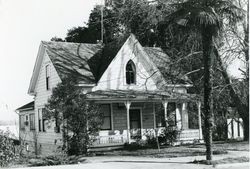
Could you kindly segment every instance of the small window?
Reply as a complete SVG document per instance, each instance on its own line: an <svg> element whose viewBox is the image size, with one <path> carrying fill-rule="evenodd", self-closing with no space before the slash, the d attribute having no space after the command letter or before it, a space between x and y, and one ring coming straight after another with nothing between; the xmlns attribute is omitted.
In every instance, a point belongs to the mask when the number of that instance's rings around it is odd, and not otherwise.
<svg viewBox="0 0 250 169"><path fill-rule="evenodd" d="M136 82L136 70L135 65L131 59L127 64L126 67L126 83L129 84L135 84Z"/></svg>
<svg viewBox="0 0 250 169"><path fill-rule="evenodd" d="M23 130L25 129L25 116L24 115L20 115L20 129Z"/></svg>
<svg viewBox="0 0 250 169"><path fill-rule="evenodd" d="M156 107L156 125L157 129L159 127L165 127L166 125L165 118L164 109L162 105L162 104L158 105Z"/></svg>
<svg viewBox="0 0 250 169"><path fill-rule="evenodd" d="M50 65L47 65L46 68L46 90L49 90L50 88Z"/></svg>
<svg viewBox="0 0 250 169"><path fill-rule="evenodd" d="M42 109L38 109L38 128L40 132L46 132L45 125L46 118L45 120L44 115L44 108L40 108Z"/></svg>
<svg viewBox="0 0 250 169"><path fill-rule="evenodd" d="M35 130L35 115L34 114L30 114L29 116L30 124L30 130Z"/></svg>
<svg viewBox="0 0 250 169"><path fill-rule="evenodd" d="M54 130L56 133L60 133L60 126L58 114L56 118L55 116L55 126Z"/></svg>
<svg viewBox="0 0 250 169"><path fill-rule="evenodd" d="M104 130L111 130L111 111L110 104L105 104L101 105L101 111L103 111L103 123L101 129Z"/></svg>

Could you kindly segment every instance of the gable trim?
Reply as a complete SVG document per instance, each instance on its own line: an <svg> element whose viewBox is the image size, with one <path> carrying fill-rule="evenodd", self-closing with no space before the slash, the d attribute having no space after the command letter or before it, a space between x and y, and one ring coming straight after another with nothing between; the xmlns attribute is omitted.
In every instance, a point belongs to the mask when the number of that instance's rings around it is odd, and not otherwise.
<svg viewBox="0 0 250 169"><path fill-rule="evenodd" d="M36 85L39 75L40 70L42 65L43 58L45 53L45 48L42 42L40 43L42 44L40 44L38 52L35 63L33 70L32 76L30 82L28 92L29 95L35 95L35 89Z"/></svg>
<svg viewBox="0 0 250 169"><path fill-rule="evenodd" d="M142 64L152 80L155 84L156 88L161 89L163 89L166 84L166 82L162 74L158 68L151 60L149 56L143 48L139 42L136 38L132 33L120 49L109 65L106 69L97 83L97 88L102 81L105 75L106 76L107 75L110 67L114 65L114 62L118 56L120 56L122 51L123 51L125 46L127 46L132 51L133 55L135 55L139 57L137 58L142 58L141 61L143 61ZM126 84L126 64L125 64L121 67L123 67L123 76L125 77L125 81L123 81L123 84ZM95 89L93 90L97 90L99 89ZM144 66L147 65L149 66ZM130 84L133 85L135 84Z"/></svg>
<svg viewBox="0 0 250 169"><path fill-rule="evenodd" d="M158 89L162 89L167 83L166 83L165 79L162 74L158 68L150 58L147 53L136 38L134 34L131 34L131 38L134 43L134 44L131 43L129 44L132 49L133 46L130 45L134 45L135 48L136 46L136 50L138 50L139 54L138 56L140 57L140 54L142 57L143 55L146 62L150 67L148 70L147 67L144 67L148 72L150 76L155 83Z"/></svg>

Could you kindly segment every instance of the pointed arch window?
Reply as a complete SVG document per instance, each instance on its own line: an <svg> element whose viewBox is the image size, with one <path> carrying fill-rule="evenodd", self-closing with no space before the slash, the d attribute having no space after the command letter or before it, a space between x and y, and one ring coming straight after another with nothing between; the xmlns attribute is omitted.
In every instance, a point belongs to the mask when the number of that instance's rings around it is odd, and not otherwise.
<svg viewBox="0 0 250 169"><path fill-rule="evenodd" d="M136 82L136 70L135 65L132 60L129 60L126 66L126 83L129 84L135 84Z"/></svg>

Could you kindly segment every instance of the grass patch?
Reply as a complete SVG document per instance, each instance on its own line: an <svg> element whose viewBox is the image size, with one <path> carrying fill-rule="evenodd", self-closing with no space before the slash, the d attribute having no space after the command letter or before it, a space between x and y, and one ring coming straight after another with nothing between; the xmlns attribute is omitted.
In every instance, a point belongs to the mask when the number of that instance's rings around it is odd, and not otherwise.
<svg viewBox="0 0 250 169"><path fill-rule="evenodd" d="M14 162L10 164L11 167L16 168L26 167L43 166L49 166L60 165L73 164L84 163L89 162L86 160L86 156L69 156L63 155L57 154L59 155L42 156L44 157L36 156L38 157L32 156L25 156L21 157Z"/></svg>
<svg viewBox="0 0 250 169"><path fill-rule="evenodd" d="M227 142L214 142L213 147L215 149L224 149L230 151L249 151L249 142L247 141L229 141Z"/></svg>
<svg viewBox="0 0 250 169"><path fill-rule="evenodd" d="M138 149L120 150L115 150L107 152L96 152L95 155L102 156L139 156L144 157L163 158L183 157L190 156L201 156L205 155L205 149L203 144L203 148L199 148L195 147L196 148L190 148L190 146L182 146L170 147L161 148L159 152L159 150L155 148L142 149ZM218 155L219 154L225 154L229 153L225 150L219 149L218 150L214 150L213 153L214 154Z"/></svg>
<svg viewBox="0 0 250 169"><path fill-rule="evenodd" d="M230 158L226 158L218 160L206 161L208 160L195 160L192 162L190 163L199 164L212 165L216 166L214 165L223 164L239 163L249 162L249 157L237 157L233 158L229 157Z"/></svg>
<svg viewBox="0 0 250 169"><path fill-rule="evenodd" d="M245 157L240 157L232 158L228 157L230 158L226 158L219 160L217 160L213 161L214 166L215 165L217 164L221 164L236 163L240 163L249 162L249 157L247 157L243 156Z"/></svg>

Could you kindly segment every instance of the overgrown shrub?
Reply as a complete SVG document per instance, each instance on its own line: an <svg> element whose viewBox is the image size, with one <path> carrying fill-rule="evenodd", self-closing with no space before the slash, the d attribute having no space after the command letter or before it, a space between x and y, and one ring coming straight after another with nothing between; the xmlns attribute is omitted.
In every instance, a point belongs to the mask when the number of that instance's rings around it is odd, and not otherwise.
<svg viewBox="0 0 250 169"><path fill-rule="evenodd" d="M0 130L0 166L7 166L8 163L12 161L15 157L15 149L12 139L10 138L11 134L9 131L3 132L5 131Z"/></svg>
<svg viewBox="0 0 250 169"><path fill-rule="evenodd" d="M145 144L142 142L137 141L135 142L129 143L125 143L124 146L124 150L133 151L145 148Z"/></svg>
<svg viewBox="0 0 250 169"><path fill-rule="evenodd" d="M173 144L177 139L180 132L180 131L177 130L176 127L167 127L165 128L164 128L162 132L158 137L159 143L162 145L173 145Z"/></svg>
<svg viewBox="0 0 250 169"><path fill-rule="evenodd" d="M215 125L213 129L213 140L215 141L219 141L226 140L227 138L227 127L228 127L227 123L227 119L225 117L221 117L219 116L215 118Z"/></svg>
<svg viewBox="0 0 250 169"><path fill-rule="evenodd" d="M156 131L151 130L147 130L145 134L146 138L146 145L149 147L157 147L157 138L155 137L155 133L154 132Z"/></svg>
<svg viewBox="0 0 250 169"><path fill-rule="evenodd" d="M90 145L93 141L93 137L89 137L97 132L98 132L101 126L103 113L99 111L99 106L91 102L86 100L85 95L82 94L82 89L78 85L79 82L75 75L70 76L66 77L53 89L52 94L46 106L46 110L45 115L47 119L53 122L54 121L56 125L62 129L63 135L63 139L64 143L62 149L66 151L70 155L77 155L86 154Z"/></svg>

